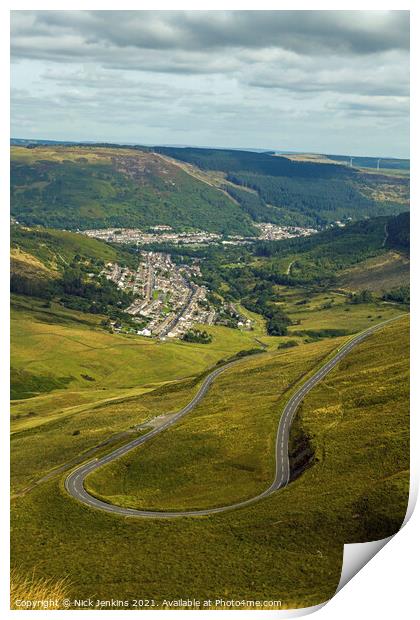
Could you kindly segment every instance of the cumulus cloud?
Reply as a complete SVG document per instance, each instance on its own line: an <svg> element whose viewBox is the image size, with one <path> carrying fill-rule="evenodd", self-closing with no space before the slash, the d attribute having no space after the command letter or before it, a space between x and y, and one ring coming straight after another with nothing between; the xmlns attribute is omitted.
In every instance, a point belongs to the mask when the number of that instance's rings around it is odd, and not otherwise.
<svg viewBox="0 0 420 620"><path fill-rule="evenodd" d="M159 50L170 49L193 51L211 50L227 48L255 48L278 47L302 53L323 53L333 50L338 53L368 54L393 49L408 49L409 17L406 11L210 11L14 11L13 17L14 42L16 53L24 55L30 53L44 52L47 40L51 51L55 48L57 58L62 56L67 59L80 53L78 46L72 47L71 42L84 41L87 45L86 53L97 54L101 47L108 45L124 48L131 48Z"/></svg>
<svg viewBox="0 0 420 620"><path fill-rule="evenodd" d="M15 136L30 127L34 136L83 139L113 139L155 142L180 142L186 143L330 151L354 149L356 136L364 136L366 145L355 146L362 152L386 148L388 153L406 154L408 138L408 93L409 15L407 11L13 11L11 32L13 99L12 126ZM394 132L394 145L386 145L383 132L384 125ZM329 138L331 146L323 148L329 127L334 129Z"/></svg>

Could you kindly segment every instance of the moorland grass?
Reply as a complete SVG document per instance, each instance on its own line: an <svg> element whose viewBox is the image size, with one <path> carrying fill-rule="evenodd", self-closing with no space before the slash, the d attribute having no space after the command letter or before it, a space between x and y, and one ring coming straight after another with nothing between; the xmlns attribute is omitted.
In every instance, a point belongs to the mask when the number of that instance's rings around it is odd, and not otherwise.
<svg viewBox="0 0 420 620"><path fill-rule="evenodd" d="M66 577L59 578L58 580L37 577L34 570L31 574L23 576L19 572L15 567L11 572L10 579L10 609L20 611L29 609L44 610L50 610L62 608L63 599L67 597L69 584ZM32 604L32 607L26 607L25 604Z"/></svg>
<svg viewBox="0 0 420 620"><path fill-rule="evenodd" d="M303 305L297 305L295 300L293 306L286 302L286 311L294 323L289 329L290 335L307 330L323 330L327 329L344 330L349 334L356 333L373 325L395 317L405 311L404 307L397 305L393 305L382 302L377 302L358 304L348 304L345 295L339 295L335 293L326 292L313 295L304 293L303 298L310 298L309 306Z"/></svg>
<svg viewBox="0 0 420 620"><path fill-rule="evenodd" d="M311 432L316 454L314 465L285 489L254 505L237 511L201 518L186 518L167 521L122 518L84 507L68 496L63 487L53 480L14 500L12 506L12 561L23 575L31 574L34 566L42 567L42 577L56 580L67 574L71 581L70 596L80 598L88 597L154 600L155 607L163 607L163 599L176 599L180 597L282 600L282 607L313 605L325 601L334 594L341 574L343 543L385 536L398 528L404 516L408 486L408 331L407 319L388 326L362 343L305 399L302 411L304 427ZM272 364L272 358L260 356L260 364ZM176 457L177 445L172 445L172 454Z"/></svg>
<svg viewBox="0 0 420 620"><path fill-rule="evenodd" d="M339 278L339 286L345 289L353 291L362 290L371 290L379 294L404 285L409 285L410 279L410 264L408 258L396 252L390 251L380 256L369 259L350 269L344 271Z"/></svg>
<svg viewBox="0 0 420 620"><path fill-rule="evenodd" d="M42 425L30 426L13 434L11 442L11 483L13 492L18 492L40 478L53 469L62 465L119 432L128 430L158 415L176 411L189 402L198 388L194 380L165 385L145 394L77 408L66 415L49 416Z"/></svg>
<svg viewBox="0 0 420 620"><path fill-rule="evenodd" d="M292 386L342 343L342 338L308 345L292 352L278 352L259 355L225 371L211 387L202 401L183 421L136 450L90 474L85 483L90 492L106 501L129 507L152 509L179 510L199 509L230 504L254 496L269 486L273 479L275 465L274 448L279 418Z"/></svg>
<svg viewBox="0 0 420 620"><path fill-rule="evenodd" d="M243 332L220 326L210 326L208 330L213 338L210 344L187 343L179 340L163 342L138 336L111 334L99 327L100 317L66 310L53 303L51 308L44 308L42 302L30 302L16 298L12 307L11 326L13 392L15 399L12 404L12 430L23 430L49 421L50 415L54 418L73 412L76 407L135 394L164 383L193 376L241 350L253 348L256 344L251 332Z"/></svg>

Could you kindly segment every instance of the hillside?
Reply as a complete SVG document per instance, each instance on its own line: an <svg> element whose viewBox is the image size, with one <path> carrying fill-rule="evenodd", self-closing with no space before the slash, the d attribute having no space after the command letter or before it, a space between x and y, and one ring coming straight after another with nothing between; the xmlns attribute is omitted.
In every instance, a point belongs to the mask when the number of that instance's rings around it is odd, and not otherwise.
<svg viewBox="0 0 420 620"><path fill-rule="evenodd" d="M104 276L103 270L106 263L115 261L122 265L126 265L136 268L139 260L134 253L119 247L74 233L41 228L27 228L15 223L11 228L10 287L12 293L45 300L44 307L49 308L53 301L63 307L92 314L101 315L103 320L107 317L130 324L132 320L121 310L132 302L132 293L123 290Z"/></svg>
<svg viewBox="0 0 420 620"><path fill-rule="evenodd" d="M322 226L337 220L356 219L396 213L407 210L409 202L409 180L405 178L366 173L340 164L293 160L272 154L210 149L121 147L109 145L32 145L12 146L11 191L12 216L25 225L40 224L56 228L79 229L114 227L148 227L165 224L179 230L200 229L227 234L256 234L251 222L267 221L285 225Z"/></svg>
<svg viewBox="0 0 420 620"><path fill-rule="evenodd" d="M322 226L336 220L357 219L397 213L408 209L409 199L409 178L390 177L385 175L367 173L336 162L323 163L289 158L270 154L231 150L186 148L156 147L155 151L187 163L205 171L217 171L223 173L229 183L225 188L255 221L265 220L281 224ZM252 190L256 197L244 192L240 188Z"/></svg>
<svg viewBox="0 0 420 620"><path fill-rule="evenodd" d="M63 272L76 257L87 258L104 262L118 260L133 261L133 256L121 247L114 247L104 242L79 234L40 227L36 228L25 227L18 225L11 225L11 254L12 258L11 269L12 274L19 269L19 263L33 264L38 267L40 277L49 273L51 277ZM22 276L25 271L21 264Z"/></svg>
<svg viewBox="0 0 420 620"><path fill-rule="evenodd" d="M410 159L391 158L365 157L357 156L352 158L354 167L371 168L377 170L378 162L381 169L410 172ZM325 155L330 161L348 163L351 157L347 155Z"/></svg>
<svg viewBox="0 0 420 620"><path fill-rule="evenodd" d="M11 147L11 213L20 223L28 225L42 225L56 228L81 229L112 227L149 227L159 225L169 225L176 229L202 229L216 232L236 234L250 234L254 232L251 220L236 203L219 190L204 183L155 154L147 150L99 147L67 146L38 146L34 148Z"/></svg>
<svg viewBox="0 0 420 620"><path fill-rule="evenodd" d="M71 597L108 597L110 584L114 584L120 598L131 598L141 578L142 595L162 605L163 598L176 598L180 583L201 598L216 597L224 590L226 597L240 599L249 584L249 562L253 561L252 582L254 596L261 600L282 598L283 608L316 605L334 594L341 574L343 543L373 540L395 533L404 517L408 493L408 403L407 383L408 361L408 330L406 321L398 321L366 340L307 397L294 427L289 450L294 451L309 433L314 459L312 466L280 493L245 509L201 519L179 519L170 523L157 520L122 519L83 507L63 492L58 478L46 481L13 501L12 562L23 575L30 574L35 563L45 562L47 576L55 579L69 574ZM259 372L254 359L246 361L243 367L224 376L223 382L209 393L210 410L200 409L148 446L143 471L139 449L140 476L134 484L137 462L133 455L131 467L116 468L103 490L114 495L118 480L127 480L127 497L145 487L148 502L155 501L158 505L193 504L195 496L186 496L186 489L195 493L197 476L209 462L217 477L200 486L201 505L217 496L247 491L271 476L273 434L283 399L284 372L288 383L298 378L316 360L316 345L306 345L305 361L296 354L268 355ZM162 398L162 393L150 393L146 398L97 411L97 417L74 416L71 425L46 425L36 430L38 443L44 447L46 463L59 459L59 445L64 441L66 454L72 454L72 445L85 435L72 436L73 429L86 428L100 420L132 420L133 404L158 413L175 409L188 398L183 388ZM13 439L16 473L24 479L39 466L39 450L34 450L34 431L16 434ZM239 383L250 397L241 399L241 417L236 410L235 389ZM261 421L255 414L254 395L259 394L258 410L263 411ZM156 479L155 463L169 477ZM106 580L97 580L102 565L106 564ZM226 428L235 434L235 445L226 434ZM138 419L144 420L144 409L139 408ZM72 567L68 562L69 556L78 560ZM100 564L97 551L99 538L101 542ZM240 481L240 489L233 486L231 480ZM118 486L118 492L124 499L124 489ZM173 460L174 450L181 458ZM28 456L29 469L23 466ZM34 543L28 547L28 535Z"/></svg>
<svg viewBox="0 0 420 620"><path fill-rule="evenodd" d="M233 299L242 300L250 310L263 313L267 303L281 301L275 290L276 286L330 289L339 286L341 275L354 268L363 271L367 277L370 272L363 267L365 261L384 256L391 250L395 253L394 237L388 233L388 227L391 231L397 222L407 221L401 216L388 218L374 218L351 223L342 228L338 227L328 229L310 237L298 238L276 241L261 241L246 249L231 250L229 254L214 249L208 256L203 268L203 276L207 285L220 294ZM408 259L404 257L403 262L408 273Z"/></svg>
<svg viewBox="0 0 420 620"><path fill-rule="evenodd" d="M380 250L377 255L362 261L355 265L345 269L339 274L338 281L339 286L349 290L358 291L367 290L385 294L386 299L393 301L409 300L410 270L410 219L408 211L387 219L384 227L385 235Z"/></svg>
<svg viewBox="0 0 420 620"><path fill-rule="evenodd" d="M28 296L13 295L11 310L11 340L12 346L11 365L12 415L19 426L29 422L31 426L44 423L44 416L70 411L73 407L118 396L129 395L134 388L150 386L191 376L242 350L256 348L254 334L221 326L210 326L206 328L212 335L212 343L205 345L186 343L180 340L162 342L133 335L109 333L101 324L105 314L94 314L66 307L54 301L46 303Z"/></svg>
<svg viewBox="0 0 420 620"><path fill-rule="evenodd" d="M345 270L339 275L338 284L341 288L353 291L369 290L377 293L381 293L402 287L409 287L410 281L410 260L400 253L393 251L388 251L373 258L367 259L355 266Z"/></svg>

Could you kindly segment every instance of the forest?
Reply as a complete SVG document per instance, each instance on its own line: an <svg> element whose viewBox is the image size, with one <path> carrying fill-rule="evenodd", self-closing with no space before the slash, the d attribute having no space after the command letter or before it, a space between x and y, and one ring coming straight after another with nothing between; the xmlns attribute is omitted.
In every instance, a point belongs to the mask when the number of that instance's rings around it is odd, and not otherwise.
<svg viewBox="0 0 420 620"><path fill-rule="evenodd" d="M252 173L232 173L227 176L228 181L256 190L260 204L278 207L278 211L272 208L265 208L265 215L273 222L273 217L280 223L291 225L309 225L317 227L321 227L336 220L360 219L364 217L371 217L395 213L402 209L402 205L389 201L385 204L377 203L363 194L357 184L351 180L316 178L300 178L277 176L265 176ZM250 213L251 217L259 208L255 208Z"/></svg>
<svg viewBox="0 0 420 620"><path fill-rule="evenodd" d="M398 249L408 253L410 249L410 216L409 212L404 212L388 220L387 225L387 238L386 243L387 247Z"/></svg>
<svg viewBox="0 0 420 620"><path fill-rule="evenodd" d="M284 225L322 227L338 220L359 219L397 213L408 209L408 178L394 178L365 174L359 170L342 165L291 160L286 157L276 156L271 153L208 149L157 147L156 151L196 166L204 171L215 170L223 172L229 182L222 188L237 201L244 212L256 222L266 221ZM243 192L242 187L252 190Z"/></svg>
<svg viewBox="0 0 420 620"><path fill-rule="evenodd" d="M351 178L356 175L353 170L337 164L323 164L308 162L293 161L285 157L278 157L269 152L257 152L234 150L163 147L155 147L155 151L192 164L204 170L219 170L227 173L240 172L248 172L262 175L277 176L286 176L304 178L323 178L327 179L339 177Z"/></svg>
<svg viewBox="0 0 420 620"><path fill-rule="evenodd" d="M104 145L84 146L29 145L11 147L11 214L17 221L28 226L41 225L61 229L77 230L108 227L146 227L165 224L179 231L199 229L229 235L256 236L255 222L268 222L291 226L307 226L321 228L338 220L346 220L398 213L408 209L408 178L396 178L365 174L343 165L295 161L268 153L207 149L145 148ZM217 170L228 182L207 182L159 155L165 155L194 165L206 171Z"/></svg>

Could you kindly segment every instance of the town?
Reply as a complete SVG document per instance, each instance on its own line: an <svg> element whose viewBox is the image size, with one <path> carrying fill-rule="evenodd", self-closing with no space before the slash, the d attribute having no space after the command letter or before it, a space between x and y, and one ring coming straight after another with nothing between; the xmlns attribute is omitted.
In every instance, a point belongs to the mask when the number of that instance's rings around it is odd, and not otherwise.
<svg viewBox="0 0 420 620"><path fill-rule="evenodd" d="M146 231L136 228L117 228L95 229L80 231L84 234L107 242L140 246L157 243L179 245L207 245L216 243L238 245L264 240L277 240L311 235L317 233L317 229L300 227L285 226L269 223L258 223L254 225L259 230L259 235L254 237L250 236L246 237L235 235L225 237L218 233L204 231L176 232L169 226L163 225L155 226Z"/></svg>
<svg viewBox="0 0 420 620"><path fill-rule="evenodd" d="M136 228L96 229L82 231L85 235L105 241L123 244L142 245L146 245L156 243L168 243L176 245L185 244L208 244L221 241L223 235L204 231L182 232L180 233L174 232L170 226L160 225L152 228L145 232Z"/></svg>
<svg viewBox="0 0 420 620"><path fill-rule="evenodd" d="M116 263L108 263L105 267L103 274L120 288L132 292L135 296L134 301L125 311L140 323L147 326L137 330L138 335L159 337L161 339L168 338L180 338L196 324L204 324L211 325L215 322L216 312L211 306L206 297L207 289L194 283L194 277L201 274L198 264L190 266L174 264L169 254L157 252L149 252L141 251L140 256L140 261L137 271L121 266Z"/></svg>
<svg viewBox="0 0 420 620"><path fill-rule="evenodd" d="M279 240L297 237L304 237L312 235L318 232L316 229L293 226L281 226L270 223L256 223L255 226L259 229L260 233L258 240Z"/></svg>

